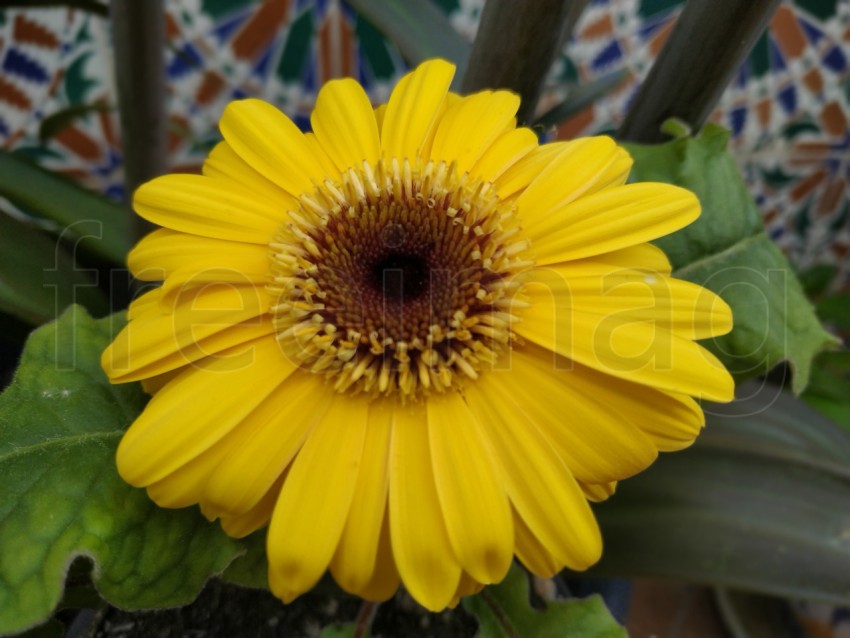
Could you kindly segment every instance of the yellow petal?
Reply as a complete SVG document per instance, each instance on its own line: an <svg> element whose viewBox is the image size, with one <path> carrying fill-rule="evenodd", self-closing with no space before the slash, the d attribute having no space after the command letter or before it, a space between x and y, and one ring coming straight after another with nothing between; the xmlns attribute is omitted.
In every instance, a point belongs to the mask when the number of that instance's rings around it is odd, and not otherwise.
<svg viewBox="0 0 850 638"><path fill-rule="evenodd" d="M496 139L490 147L486 149L470 170L470 176L493 182L518 161L538 146L537 136L533 131L527 128L520 128L508 131Z"/></svg>
<svg viewBox="0 0 850 638"><path fill-rule="evenodd" d="M388 101L381 132L381 141L384 157L389 158L407 159L413 162L419 157L423 145L430 135L443 106L454 71L454 66L443 60L430 60L421 64L413 71L402 78L393 91Z"/></svg>
<svg viewBox="0 0 850 638"><path fill-rule="evenodd" d="M530 283L521 289L534 309L523 313L521 320L515 327L516 332L530 341L579 363L609 375L662 390L718 401L730 401L734 395L734 382L720 361L712 354L694 342L651 323L619 317L585 313L569 306L569 294L560 294L554 279L545 283Z"/></svg>
<svg viewBox="0 0 850 638"><path fill-rule="evenodd" d="M588 500L594 502L601 502L607 500L616 490L618 482L614 481L613 482L598 484L588 484L579 482L580 487Z"/></svg>
<svg viewBox="0 0 850 638"><path fill-rule="evenodd" d="M600 136L574 140L566 143L559 154L535 177L516 200L525 228L532 228L542 220L546 220L552 209L611 186L624 185L632 164L630 156L609 137Z"/></svg>
<svg viewBox="0 0 850 638"><path fill-rule="evenodd" d="M435 482L428 433L427 416L423 404L415 403L404 406L397 406L395 410L391 446L389 502L391 541L398 570L407 590L416 601L431 611L439 611L446 607L452 599L460 579L461 569L454 555L447 532Z"/></svg>
<svg viewBox="0 0 850 638"><path fill-rule="evenodd" d="M326 570L338 544L350 507L362 458L368 415L368 398L333 394L328 389L327 411L311 433L293 463L272 517L267 539L270 589L277 596L287 603L312 588Z"/></svg>
<svg viewBox="0 0 850 638"><path fill-rule="evenodd" d="M156 375L216 353L218 349L205 350L205 339L228 329L253 320L253 324L247 324L250 333L267 333L268 326L260 318L269 310L269 299L265 291L251 286L210 285L202 289L193 290L175 298L172 312L164 313L155 308L148 308L146 312L137 314L123 329L102 355L101 364L112 382L125 382ZM238 334L234 332L226 338L231 342Z"/></svg>
<svg viewBox="0 0 850 638"><path fill-rule="evenodd" d="M478 581L487 584L502 581L510 565L513 552L513 535L509 503L492 458L493 454L484 434L459 393L452 392L443 396L430 397L427 402L429 441L433 457L434 475L450 541L462 568Z"/></svg>
<svg viewBox="0 0 850 638"><path fill-rule="evenodd" d="M128 321L153 310L160 314L164 312L160 306L162 295L161 287L157 287L146 291L132 300L128 307L127 316Z"/></svg>
<svg viewBox="0 0 850 638"><path fill-rule="evenodd" d="M389 450L392 422L392 406L389 400L378 399L370 403L366 438L361 469L359 474L350 512L338 547L331 563L331 570L336 580L344 590L356 594L368 589L376 570L381 530L384 523L388 495L389 477Z"/></svg>
<svg viewBox="0 0 850 638"><path fill-rule="evenodd" d="M140 380L143 389L147 394L152 395L157 392L181 372L184 368L180 367L173 370ZM232 347L235 343L233 344L229 344L228 347ZM241 339L238 343L245 343ZM263 335L257 335L258 337Z"/></svg>
<svg viewBox="0 0 850 638"><path fill-rule="evenodd" d="M241 422L213 445L166 476L148 486L147 491L151 499L161 507L176 508L185 507L199 503L202 498L204 486L218 465L230 450L230 446L244 436L244 431L252 427L251 423Z"/></svg>
<svg viewBox="0 0 850 638"><path fill-rule="evenodd" d="M244 288L249 287L262 288L268 283L271 277L268 273L251 273L239 269L212 265L205 267L200 259L196 265L174 271L164 281L162 287L163 294L162 303L167 307L172 305L177 298L190 294L196 290L200 292L218 284ZM217 260L213 257L210 261L214 263Z"/></svg>
<svg viewBox="0 0 850 638"><path fill-rule="evenodd" d="M515 348L511 353L510 370L494 370L478 380L483 394L499 394L506 421L527 424L538 429L557 451L573 475L580 481L595 483L607 482L631 476L644 469L656 459L657 451L651 439L638 428L616 402L599 400L592 384L573 385L571 380L581 376L582 370L561 370L551 355L547 358L546 351L538 348ZM599 393L609 400L612 393L603 391Z"/></svg>
<svg viewBox="0 0 850 638"><path fill-rule="evenodd" d="M278 206L287 210L297 207L297 200L277 185L256 171L240 157L226 141L221 141L214 147L204 162L202 169L203 175L221 181L234 183L258 196Z"/></svg>
<svg viewBox="0 0 850 638"><path fill-rule="evenodd" d="M399 587L400 579L393 556L390 537L389 514L385 513L381 530L375 564L370 581L357 591L353 593L367 600L381 602L387 600L393 596Z"/></svg>
<svg viewBox="0 0 850 638"><path fill-rule="evenodd" d="M335 163L338 169L343 171L353 167L360 168L365 161L374 166L380 155L380 139L372 105L362 87L354 79L346 78L331 81L325 84L319 92L314 110L311 116L311 122L314 133L324 149Z"/></svg>
<svg viewBox="0 0 850 638"><path fill-rule="evenodd" d="M671 233L689 224L699 216L700 208L696 196L689 191L669 184L639 183L605 189L552 210L544 217L536 218L532 226L527 228L527 234L531 238L536 262L543 265L597 255L648 241Z"/></svg>
<svg viewBox="0 0 850 638"><path fill-rule="evenodd" d="M178 231L207 237L266 245L272 238L284 218L282 209L233 184L198 175L166 175L141 185L134 195L134 209L144 218L158 225Z"/></svg>
<svg viewBox="0 0 850 638"><path fill-rule="evenodd" d="M472 576L465 572L463 572L456 591L449 605L449 608L454 608L461 600L464 597L477 594L483 589L485 585L476 581Z"/></svg>
<svg viewBox="0 0 850 638"><path fill-rule="evenodd" d="M495 182L499 198L506 199L522 191L563 151L568 142L555 142L536 147L526 154L503 173Z"/></svg>
<svg viewBox="0 0 850 638"><path fill-rule="evenodd" d="M732 313L727 303L707 288L686 281L640 271L599 263L592 258L537 268L525 276L545 286L563 310L559 316L567 320L572 312L601 315L636 323L643 322L690 339L702 339L728 333L732 327Z"/></svg>
<svg viewBox="0 0 850 638"><path fill-rule="evenodd" d="M460 173L467 172L496 139L513 120L520 103L518 95L505 91L485 91L459 99L457 103L446 110L437 126L433 143L430 152L430 158L435 161L444 161L448 164L455 163Z"/></svg>
<svg viewBox="0 0 850 638"><path fill-rule="evenodd" d="M382 130L387 104L382 104L376 107L375 107L373 111L379 133L379 137Z"/></svg>
<svg viewBox="0 0 850 638"><path fill-rule="evenodd" d="M236 538L242 538L267 525L270 519L279 496L281 488L285 481L286 473L282 473L279 478L267 491L262 497L251 509L244 513L232 516L222 516L220 522L223 530L230 536Z"/></svg>
<svg viewBox="0 0 850 638"><path fill-rule="evenodd" d="M323 171L328 178L338 180L341 174L340 171L325 150L314 133L308 132L304 134L304 139L312 149L314 155L321 166Z"/></svg>
<svg viewBox="0 0 850 638"><path fill-rule="evenodd" d="M574 569L585 569L598 560L601 553L601 537L594 517L572 474L549 442L532 422L517 420L515 412L504 394L495 394L482 383L489 375L483 375L477 382L468 384L464 391L466 400L480 423L484 426L501 468L501 475L513 506L545 548L562 564Z"/></svg>
<svg viewBox="0 0 850 638"><path fill-rule="evenodd" d="M512 509L516 542L516 556L524 566L535 575L545 578L551 578L563 569L564 565L555 558L539 541L523 519L516 511Z"/></svg>
<svg viewBox="0 0 850 638"><path fill-rule="evenodd" d="M269 272L269 248L261 245L192 235L167 229L159 229L144 237L128 254L128 267L136 278L146 281L164 280L169 274L180 272L184 281L206 282L220 280L213 278L209 271L228 271L234 273L227 281L237 281L241 278L244 283L265 281Z"/></svg>
<svg viewBox="0 0 850 638"><path fill-rule="evenodd" d="M117 462L119 472L126 481L136 486L147 486L167 476L209 448L240 424L246 416L270 394L295 368L282 354L276 340L271 337L264 337L203 360L188 368L153 397L142 413L126 432L118 447Z"/></svg>
<svg viewBox="0 0 850 638"><path fill-rule="evenodd" d="M647 273L670 276L672 267L664 251L650 243L641 243L591 257L566 263L578 264L587 263L601 264L610 267L629 268Z"/></svg>
<svg viewBox="0 0 850 638"><path fill-rule="evenodd" d="M311 145L305 140L304 135L292 121L271 104L257 99L247 99L229 103L221 117L220 128L225 139L235 152L256 171L295 197L313 190L314 183L321 183L327 176L313 152Z"/></svg>
<svg viewBox="0 0 850 638"><path fill-rule="evenodd" d="M217 356L223 351L274 333L275 328L269 315L265 315L223 329L220 331L191 343L171 353L158 358L148 365L135 369L130 373L115 378L115 382L124 382L130 380L141 380L146 391L152 395L187 367L202 359Z"/></svg>
<svg viewBox="0 0 850 638"><path fill-rule="evenodd" d="M685 395L666 392L611 376L566 359L527 342L524 347L521 355L544 372L557 371L559 382L569 385L573 393L586 397L592 397L597 404L615 406L625 420L637 427L649 437L657 450L664 451L678 450L691 445L705 423L703 411L693 399Z"/></svg>
<svg viewBox="0 0 850 638"><path fill-rule="evenodd" d="M274 483L296 455L314 427L325 416L327 389L321 378L316 375L298 371L286 379L251 413L244 419L255 424L249 435L234 443L205 487L204 496L210 511L238 515L250 510Z"/></svg>

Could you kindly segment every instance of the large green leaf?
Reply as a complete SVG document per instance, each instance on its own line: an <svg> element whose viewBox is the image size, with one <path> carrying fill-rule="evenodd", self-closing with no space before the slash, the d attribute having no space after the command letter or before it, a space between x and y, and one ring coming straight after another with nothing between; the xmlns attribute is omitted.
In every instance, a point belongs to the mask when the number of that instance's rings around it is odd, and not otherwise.
<svg viewBox="0 0 850 638"><path fill-rule="evenodd" d="M33 325L44 323L53 319L71 303L80 303L96 314L105 314L108 310L108 303L96 284L97 273L81 268L57 241L28 225L12 218L0 211L0 310L5 312Z"/></svg>
<svg viewBox="0 0 850 638"><path fill-rule="evenodd" d="M43 621L60 601L65 573L75 556L87 556L94 562L93 577L98 591L110 604L129 609L164 607L190 602L210 575L220 573L234 558L245 551L242 544L226 537L217 525L206 522L196 509L168 510L157 508L142 490L129 487L116 473L113 456L122 432L144 405L145 396L136 384L111 386L99 366L99 356L119 323L113 318L94 321L76 306L55 322L37 330L28 342L14 382L0 397L0 559L0 633L19 631Z"/></svg>
<svg viewBox="0 0 850 638"><path fill-rule="evenodd" d="M641 475L622 482L615 497L595 507L605 545L602 559L595 570L598 575L665 576L789 597L813 599L843 605L850 603L850 435L812 410L800 400L771 386L760 387L753 383L744 385L739 391L751 397L719 408L712 405L705 431L691 449L663 457Z"/></svg>
<svg viewBox="0 0 850 638"><path fill-rule="evenodd" d="M522 636L541 638L626 638L626 632L613 618L599 595L581 599L575 599L547 602L544 610L540 611L530 606L528 580L523 571L514 566L501 584L489 587L480 594L463 600L463 606L479 620L479 638L511 638Z"/></svg>
<svg viewBox="0 0 850 638"><path fill-rule="evenodd" d="M124 207L78 185L71 181L44 169L18 155L0 149L0 195L20 206L60 225L63 239L77 242L81 248L116 264L122 264L130 247L129 223L130 213Z"/></svg>
<svg viewBox="0 0 850 638"><path fill-rule="evenodd" d="M821 326L798 281L785 258L766 235L759 213L733 159L726 150L728 131L708 125L702 135L695 138L682 138L660 145L626 145L635 160L632 178L636 181L658 181L672 183L688 188L699 197L704 212L697 221L678 232L657 241L671 259L676 275L707 287L721 295L732 307L736 327L731 333L706 343L736 377L742 379L764 373L781 361L788 360L794 372L793 389L799 394L807 385L812 358L835 341Z"/></svg>

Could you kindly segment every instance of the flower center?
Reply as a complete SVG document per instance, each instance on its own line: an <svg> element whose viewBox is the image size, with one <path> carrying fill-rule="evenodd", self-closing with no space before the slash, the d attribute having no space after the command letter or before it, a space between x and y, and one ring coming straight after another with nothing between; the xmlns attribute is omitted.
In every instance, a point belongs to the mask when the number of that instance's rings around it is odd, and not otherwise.
<svg viewBox="0 0 850 638"><path fill-rule="evenodd" d="M371 285L378 294L382 294L387 303L396 304L405 300L409 302L420 296L427 291L430 270L426 259L418 255L392 252L372 265L372 278Z"/></svg>
<svg viewBox="0 0 850 638"><path fill-rule="evenodd" d="M499 199L492 184L457 174L454 166L431 162L419 168L393 160L346 171L339 182L328 180L311 194L303 196L271 245L273 279L268 289L274 297L273 316L278 337L286 354L304 368L330 378L337 390L381 394L399 393L406 398L448 390L465 379L476 379L514 339L516 274L532 263L522 258L529 242L519 239L514 206Z"/></svg>

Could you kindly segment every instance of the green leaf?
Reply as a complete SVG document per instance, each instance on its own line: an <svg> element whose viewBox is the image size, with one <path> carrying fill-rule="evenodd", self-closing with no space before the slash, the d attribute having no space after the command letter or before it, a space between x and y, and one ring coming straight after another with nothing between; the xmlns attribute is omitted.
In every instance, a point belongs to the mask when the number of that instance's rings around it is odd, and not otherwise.
<svg viewBox="0 0 850 638"><path fill-rule="evenodd" d="M832 264L818 264L798 274L802 286L804 290L809 297L825 293L828 288L836 278L838 274L838 268Z"/></svg>
<svg viewBox="0 0 850 638"><path fill-rule="evenodd" d="M97 272L81 268L59 243L31 226L10 217L0 211L0 309L32 325L37 325L54 319L60 312L73 303L80 303L96 314L107 314L109 304L96 285Z"/></svg>
<svg viewBox="0 0 850 638"><path fill-rule="evenodd" d="M72 125L76 121L92 113L105 112L114 109L110 105L100 102L88 104L75 104L53 113L42 120L39 126L39 138L40 142L45 143L54 137L65 128Z"/></svg>
<svg viewBox="0 0 850 638"><path fill-rule="evenodd" d="M685 228L656 242L670 256L675 275L702 285L721 295L733 309L735 327L730 334L710 340L706 344L739 380L765 373L781 361L788 360L794 372L792 387L797 394L807 385L813 356L837 342L821 326L788 262L765 233L759 213L733 159L726 150L729 132L719 127L708 125L700 137L679 139L660 145L625 145L636 161L631 177L635 181L657 181L677 184L695 192L704 210L697 221Z"/></svg>
<svg viewBox="0 0 850 638"><path fill-rule="evenodd" d="M810 383L801 397L810 405L839 425L850 431L850 351L833 352L821 353L816 360L816 364L813 369Z"/></svg>
<svg viewBox="0 0 850 638"><path fill-rule="evenodd" d="M751 398L722 406L712 406L705 430L691 449L661 457L652 467L638 476L622 482L615 497L595 507L605 546L601 562L591 571L597 575L670 577L787 597L809 599L843 605L850 603L850 435L814 412L800 400L772 386L749 383L738 390Z"/></svg>
<svg viewBox="0 0 850 638"><path fill-rule="evenodd" d="M442 12L429 0L419 0L415 2L400 0L349 0L349 4L359 13L368 20L396 46L409 64L414 65L429 58L439 57L447 59L457 65L456 81L463 77L463 71L469 56L471 46L456 31Z"/></svg>
<svg viewBox="0 0 850 638"><path fill-rule="evenodd" d="M715 599L724 622L732 638L800 638L799 625L791 620L791 610L788 601L782 599L744 592L724 589L716 589Z"/></svg>
<svg viewBox="0 0 850 638"><path fill-rule="evenodd" d="M13 153L0 149L0 196L6 197L12 202L59 224L62 228L62 239L78 242L79 247L116 264L122 264L130 247L129 232L130 214L124 207L32 163Z"/></svg>
<svg viewBox="0 0 850 638"><path fill-rule="evenodd" d="M357 625L354 623L347 623L345 624L336 624L324 627L319 635L319 638L355 638L357 629Z"/></svg>
<svg viewBox="0 0 850 638"><path fill-rule="evenodd" d="M268 588L268 564L266 554L266 528L257 531L240 541L244 549L244 553L233 561L221 575L222 580L248 588L263 589Z"/></svg>
<svg viewBox="0 0 850 638"><path fill-rule="evenodd" d="M527 575L515 565L501 584L488 587L479 595L463 599L463 606L479 620L479 638L513 638L521 636L533 636L537 638L559 637L582 638L626 638L626 632L613 618L599 595L581 599L571 599L546 603L546 610L540 611L530 605Z"/></svg>
<svg viewBox="0 0 850 638"><path fill-rule="evenodd" d="M816 308L818 316L825 322L833 325L845 332L850 331L850 293L845 291L826 296L818 302Z"/></svg>
<svg viewBox="0 0 850 638"><path fill-rule="evenodd" d="M121 322L113 317L95 321L75 306L56 322L36 330L28 342L13 384L0 396L0 555L0 633L20 631L42 622L60 602L65 574L76 555L92 559L94 584L102 597L115 606L130 609L154 608L184 604L192 600L210 575L219 573L244 550L240 543L226 537L216 524L208 523L195 508L167 510L156 507L143 490L132 488L117 476L113 456L124 429L140 411L147 399L137 384L111 386L100 368L98 357Z"/></svg>
<svg viewBox="0 0 850 638"><path fill-rule="evenodd" d="M52 619L43 624L29 630L22 634L18 634L16 638L63 638L65 635L65 629L64 625L56 620Z"/></svg>

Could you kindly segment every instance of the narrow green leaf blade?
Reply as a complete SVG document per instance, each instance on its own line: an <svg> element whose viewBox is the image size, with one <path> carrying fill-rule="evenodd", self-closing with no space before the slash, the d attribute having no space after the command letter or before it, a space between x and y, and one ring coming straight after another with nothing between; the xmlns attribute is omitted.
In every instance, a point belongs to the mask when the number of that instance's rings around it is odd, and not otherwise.
<svg viewBox="0 0 850 638"><path fill-rule="evenodd" d="M442 12L429 0L419 0L415 2L400 0L349 0L350 5L381 32L397 47L409 64L414 65L428 58L441 57L457 64L456 81L463 76L463 69L468 59L471 46L456 31Z"/></svg>
<svg viewBox="0 0 850 638"><path fill-rule="evenodd" d="M81 248L116 264L122 264L130 247L129 232L130 213L121 206L62 177L44 169L10 152L0 149L0 195L19 205L55 222L62 227L62 234L66 239L77 240Z"/></svg>
<svg viewBox="0 0 850 638"><path fill-rule="evenodd" d="M32 325L38 325L54 319L60 312L73 303L82 304L93 313L102 315L108 313L108 303L96 285L96 273L87 271L78 265L62 246L41 232L28 225L14 219L0 211L0 309Z"/></svg>
<svg viewBox="0 0 850 638"><path fill-rule="evenodd" d="M739 380L765 373L781 361L788 360L795 374L791 385L797 394L807 385L812 358L822 350L836 344L836 340L823 329L787 261L765 234L759 213L734 161L726 150L729 132L710 124L699 137L678 139L661 145L625 145L636 161L631 177L635 181L657 181L677 184L695 192L702 206L702 216L689 226L656 242L670 257L676 275L704 286L721 295L732 307L735 325L731 334L705 342Z"/></svg>
<svg viewBox="0 0 850 638"><path fill-rule="evenodd" d="M0 0L0 10L17 8L32 9L38 7L65 7L89 12L104 17L108 17L109 10L107 5L96 0Z"/></svg>
<svg viewBox="0 0 850 638"><path fill-rule="evenodd" d="M622 483L615 497L595 507L605 545L602 559L594 571L597 575L664 576L793 598L813 599L846 606L850 598L850 436L811 410L803 402L776 389L765 388L756 393L750 383L743 390L754 394L751 398L725 406L711 406L706 430L691 449L663 457L644 473Z"/></svg>
<svg viewBox="0 0 850 638"><path fill-rule="evenodd" d="M556 126L565 120L573 116L610 92L627 78L629 73L628 69L622 69L603 76L593 81L571 88L564 99L539 117L533 124L545 128Z"/></svg>
<svg viewBox="0 0 850 638"><path fill-rule="evenodd" d="M512 638L516 636L534 636L540 638L558 638L566 636L573 638L626 638L626 631L612 617L600 596L549 602L542 612L530 606L527 576L515 565L501 584L489 587L480 594L463 600L463 606L479 620L478 638Z"/></svg>
<svg viewBox="0 0 850 638"><path fill-rule="evenodd" d="M132 609L172 606L192 601L209 575L220 573L244 549L240 543L226 537L217 525L206 522L196 509L168 510L157 508L144 492L122 482L115 469L114 452L122 432L144 405L145 397L137 384L111 386L100 369L99 357L119 322L113 317L95 321L75 306L56 322L37 330L29 340L13 384L0 397L0 558L0 633L20 631L43 621L60 601L64 576L74 557L84 555L94 561L93 578L99 593L112 605Z"/></svg>
<svg viewBox="0 0 850 638"><path fill-rule="evenodd" d="M66 128L90 114L111 111L114 107L102 102L97 102L88 104L75 104L50 114L42 120L39 126L39 140L44 144Z"/></svg>

